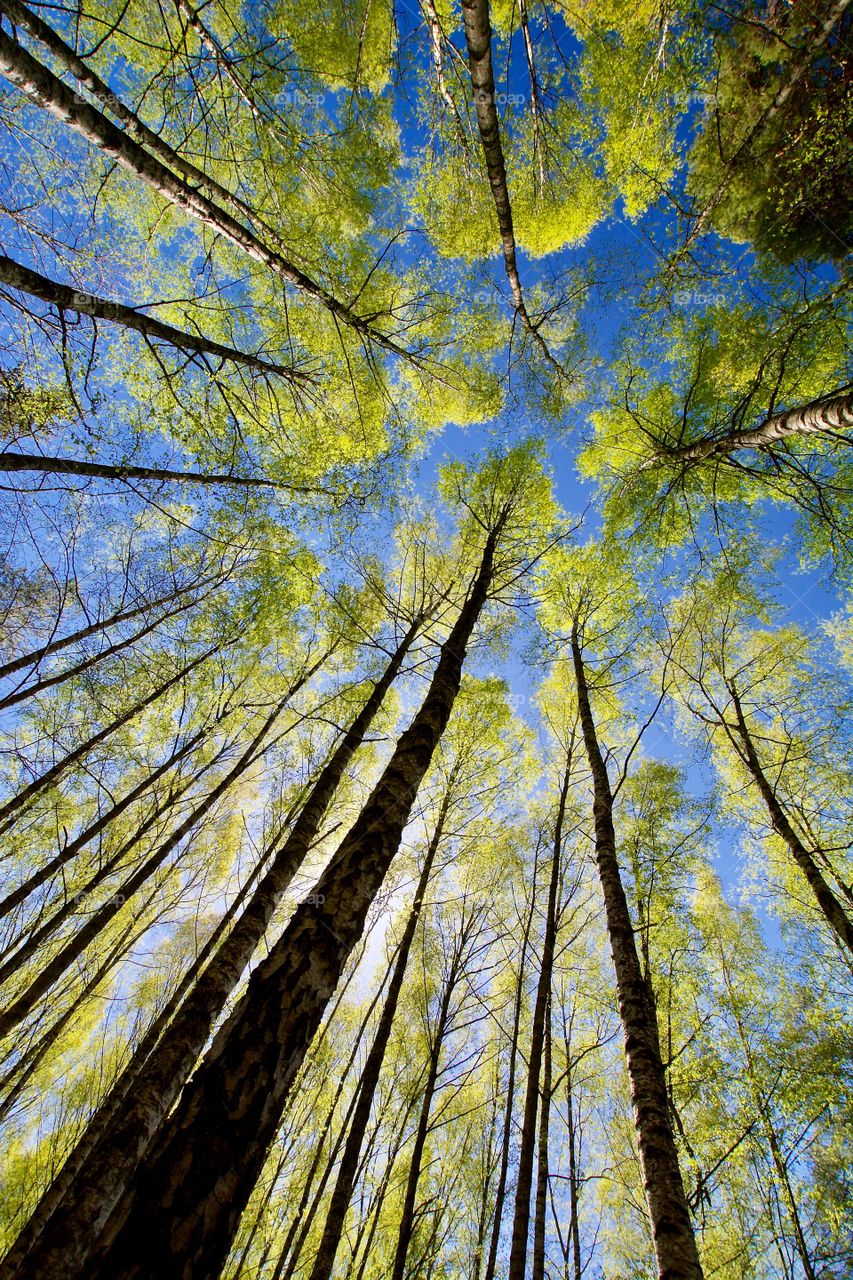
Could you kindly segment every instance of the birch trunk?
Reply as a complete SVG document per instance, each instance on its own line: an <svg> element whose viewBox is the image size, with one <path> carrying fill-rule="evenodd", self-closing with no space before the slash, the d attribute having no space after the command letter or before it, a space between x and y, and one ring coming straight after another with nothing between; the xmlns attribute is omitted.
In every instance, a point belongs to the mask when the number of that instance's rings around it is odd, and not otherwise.
<svg viewBox="0 0 853 1280"><path fill-rule="evenodd" d="M592 779L596 859L604 900L606 920L616 978L617 993L643 1178L659 1280L702 1280L703 1275L682 1180L670 1114L665 1075L658 1048L658 1035L639 958L616 852L612 794L605 762L598 742L579 637L577 621L572 628L571 644L581 726Z"/></svg>

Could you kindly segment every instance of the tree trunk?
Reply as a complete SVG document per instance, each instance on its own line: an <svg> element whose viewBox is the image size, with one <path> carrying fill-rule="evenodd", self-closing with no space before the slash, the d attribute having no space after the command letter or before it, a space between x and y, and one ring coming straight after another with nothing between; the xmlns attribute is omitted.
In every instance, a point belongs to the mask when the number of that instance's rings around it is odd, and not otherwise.
<svg viewBox="0 0 853 1280"><path fill-rule="evenodd" d="M678 463L686 468L694 466L714 457L725 457L739 450L770 448L791 438L815 434L825 434L831 438L853 430L853 391L842 390L792 409L771 415L754 430L734 430L717 437L708 436L687 445L664 448L641 464L638 471L644 471L665 463Z"/></svg>
<svg viewBox="0 0 853 1280"><path fill-rule="evenodd" d="M121 638L97 653L81 660L74 665L52 675L37 678L33 682L0 699L0 710L12 707L64 682L83 674L102 661L132 646L156 630L164 622L179 616L197 605L195 599L184 602L167 614L147 622L130 636Z"/></svg>
<svg viewBox="0 0 853 1280"><path fill-rule="evenodd" d="M349 763L368 730L423 624L417 617L405 633L379 681L320 774L290 832L238 920L181 1005L164 1038L134 1082L133 1098L82 1172L40 1242L34 1261L43 1277L73 1273L67 1270L73 1263L81 1267L79 1274L88 1274L85 1267L92 1245L125 1188L202 1052L215 1023L240 980L270 922L278 904L318 835L320 824Z"/></svg>
<svg viewBox="0 0 853 1280"><path fill-rule="evenodd" d="M337 1177L327 1211L322 1235L314 1261L309 1280L330 1280L359 1165L364 1138L393 1024L415 934L435 858L442 838L450 797L448 787L430 841L400 945L394 969L374 1038L359 1081L357 1098L343 1155L339 1163Z"/></svg>
<svg viewBox="0 0 853 1280"><path fill-rule="evenodd" d="M549 1184L549 1140L550 1108L552 1089L552 1063L551 1008L549 996L543 1039L543 1061L538 1142L538 1153L534 1221L534 1243L532 1259L531 1280L545 1280L546 1242L546 1219Z"/></svg>
<svg viewBox="0 0 853 1280"><path fill-rule="evenodd" d="M115 465L65 458L7 452L0 453L0 472L35 472L103 478L123 482L134 480L150 480L160 482L180 482L210 485L226 485L244 488L264 487L299 492L320 492L316 489L303 488L262 478L182 471L125 464Z"/></svg>
<svg viewBox="0 0 853 1280"><path fill-rule="evenodd" d="M20 1268L57 1209L72 1188L91 1153L108 1132L112 1121L122 1107L134 1083L157 1046L186 993L194 987L208 959L213 953L239 912L271 853L269 848L261 858L230 906L223 914L211 934L161 1010L155 1017L134 1051L130 1060L113 1084L63 1165L41 1198L33 1214L0 1265L0 1280L10 1280L21 1273Z"/></svg>
<svg viewBox="0 0 853 1280"><path fill-rule="evenodd" d="M796 864L803 873L820 911L839 942L853 955L853 923L827 883L810 853L796 833L763 770L745 719L739 695L733 683L729 681L728 686L734 707L738 732L743 748L741 754L767 808L773 828L784 841Z"/></svg>
<svg viewBox="0 0 853 1280"><path fill-rule="evenodd" d="M501 520L487 538L480 567L467 600L442 649L438 665L421 708L403 735L363 810L319 880L315 892L299 906L269 956L254 970L244 997L221 1030L161 1134L131 1192L102 1237L99 1267L87 1270L87 1280L129 1280L130 1276L211 1280L218 1275L277 1128L292 1083L348 959L362 933L369 908L391 864L420 785L450 715L459 688L467 644L488 596ZM67 1271L60 1256L58 1274Z"/></svg>
<svg viewBox="0 0 853 1280"><path fill-rule="evenodd" d="M111 301L51 280L5 256L0 255L0 282L44 301L56 308L60 314L70 311L107 321L136 331L150 339L158 339L185 353L192 353L234 363L267 374L282 376L290 381L302 383L309 381L307 376L290 366L285 366L175 327L135 308Z"/></svg>
<svg viewBox="0 0 853 1280"><path fill-rule="evenodd" d="M566 373L551 354L537 327L533 324L527 311L518 270L511 204L508 190L504 156L501 140L491 53L491 31L488 0L462 0L462 10L475 108L489 182L495 207L503 251L505 271L510 284L514 310L550 365L563 378Z"/></svg>
<svg viewBox="0 0 853 1280"><path fill-rule="evenodd" d="M92 145L147 184L162 198L178 207L233 243L280 278L317 300L342 322L352 327L367 339L400 356L408 357L410 353L358 315L280 254L266 245L229 213L184 181L91 105L84 103L56 76L5 33L0 31L0 72L29 98L80 134Z"/></svg>
<svg viewBox="0 0 853 1280"><path fill-rule="evenodd" d="M135 894L163 864L170 854L210 811L221 797L256 759L256 751L289 703L291 695L290 691L274 707L235 764L168 837L131 875L123 884L120 892L96 911L82 927L41 970L27 989L0 1014L0 1041L4 1038L35 1006L68 967L74 963L115 916L127 900Z"/></svg>
<svg viewBox="0 0 853 1280"><path fill-rule="evenodd" d="M571 645L583 739L592 777L596 859L603 894L607 927L616 977L617 995L644 1183L659 1280L702 1280L703 1275L683 1185L671 1120L664 1070L657 1047L658 1039L646 983L638 957L634 933L618 863L612 810L613 800L607 771L596 734L576 620L572 628Z"/></svg>
<svg viewBox="0 0 853 1280"><path fill-rule="evenodd" d="M9 829L17 819L13 816L39 793L54 785L60 777L115 732L152 704L204 662L232 642L228 640L210 648L157 687L143 699L135 703L125 712L67 754L3 805L0 809L0 834Z"/></svg>
<svg viewBox="0 0 853 1280"><path fill-rule="evenodd" d="M256 220L256 216L244 202L194 165L170 146L157 134L146 126L117 96L110 88L43 19L18 0L0 0L0 12L4 12L12 23L25 28L56 57L61 64L99 103L113 114L132 137L149 151L192 183L206 189L211 196L230 206L237 216Z"/></svg>
<svg viewBox="0 0 853 1280"><path fill-rule="evenodd" d="M535 889L531 893L530 908L526 919L519 964L519 972L516 986L509 1057L498 1182L496 1187L494 1212L488 1257L483 1280L494 1280L496 1269L507 1183L512 1135L512 1121L515 1096L515 1083L520 1027L524 993L525 968L535 907Z"/></svg>
<svg viewBox="0 0 853 1280"><path fill-rule="evenodd" d="M451 1001L458 981L457 955L445 982L436 1026L429 1054L428 1067L411 1155L393 1265L390 1274L390 1280L404 1280L407 1259L415 1222L416 1203L424 1150L429 1131L429 1119L437 1081L441 1055L449 1021Z"/></svg>
<svg viewBox="0 0 853 1280"><path fill-rule="evenodd" d="M550 1001L557 927L558 895L561 871L563 826L572 766L572 749L568 753L559 799L555 825L541 962L533 1014L524 1111L521 1135L512 1238L507 1280L525 1280L527 1269L527 1257L537 1120L543 1052L550 1009Z"/></svg>
<svg viewBox="0 0 853 1280"><path fill-rule="evenodd" d="M36 667L45 658L70 646L162 606L172 604L184 595L212 584L218 585L225 580L226 574L214 574L201 579L196 583L177 588L155 599L129 609L117 611L109 617L98 622L88 624L65 636L41 646L0 666L0 679L4 679L27 667ZM196 597L195 603L200 603L206 596Z"/></svg>

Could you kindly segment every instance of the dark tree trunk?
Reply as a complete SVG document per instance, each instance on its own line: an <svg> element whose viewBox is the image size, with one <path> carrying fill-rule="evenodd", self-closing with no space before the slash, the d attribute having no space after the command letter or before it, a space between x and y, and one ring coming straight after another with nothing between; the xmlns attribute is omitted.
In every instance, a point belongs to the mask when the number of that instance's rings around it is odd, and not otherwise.
<svg viewBox="0 0 853 1280"><path fill-rule="evenodd" d="M488 0L462 0L462 9L476 116L502 243L506 275L509 281L516 313L548 362L562 378L566 373L553 357L538 328L532 321L527 311L518 270L511 204L508 190L504 156L501 140L491 53L491 31Z"/></svg>
<svg viewBox="0 0 853 1280"><path fill-rule="evenodd" d="M587 758L592 776L596 858L604 901L607 927L616 977L617 995L646 1197L660 1280L702 1280L702 1272L680 1170L667 1093L665 1074L658 1048L658 1035L639 958L616 852L612 794L607 771L596 734L577 622L572 629L571 644L580 718Z"/></svg>
<svg viewBox="0 0 853 1280"><path fill-rule="evenodd" d="M329 1280L334 1264L359 1165L364 1138L393 1024L424 897L443 833L450 793L448 789L427 852L401 941L394 969L374 1038L359 1081L357 1099L335 1184L327 1211L323 1231L310 1275L310 1280Z"/></svg>
<svg viewBox="0 0 853 1280"><path fill-rule="evenodd" d="M242 977L282 897L316 839L323 818L348 765L367 732L419 632L422 621L419 617L411 624L364 705L321 772L288 836L284 839L244 911L177 1011L165 1037L136 1079L132 1099L81 1174L39 1244L36 1258L41 1276L58 1276L74 1261L84 1266L93 1242L133 1176L133 1172L201 1054L216 1020ZM327 653L303 678L307 679L327 657Z"/></svg>
<svg viewBox="0 0 853 1280"><path fill-rule="evenodd" d="M821 912L839 942L853 955L853 923L825 880L812 855L802 842L787 816L763 770L743 712L741 700L734 684L730 682L728 686L735 710L737 730L741 746L739 753L746 764L767 808L773 828L783 840L796 864L802 872Z"/></svg>
<svg viewBox="0 0 853 1280"><path fill-rule="evenodd" d="M557 925L558 895L561 873L563 827L572 766L572 754L569 750L560 793L553 842L542 954L533 1014L524 1111L521 1135L512 1238L508 1274L509 1280L525 1280L527 1269L527 1255L538 1109L543 1052L549 1015Z"/></svg>
<svg viewBox="0 0 853 1280"><path fill-rule="evenodd" d="M498 529L488 535L481 564L469 595L444 646L424 703L400 740L375 789L310 896L297 909L271 953L253 972L245 995L217 1037L162 1132L133 1187L103 1235L98 1266L87 1270L87 1280L129 1280L130 1276L208 1280L218 1276L280 1120L292 1082L351 953L362 934L367 913L393 859L419 787L448 720L458 691L467 644L488 596Z"/></svg>
<svg viewBox="0 0 853 1280"><path fill-rule="evenodd" d="M546 1242L546 1220L550 1174L549 1169L549 1140L550 1110L552 1091L552 1058L551 1011L550 998L546 1015L543 1042L543 1057L538 1142L537 1171L535 1194L534 1227L534 1242L532 1259L531 1280L545 1280Z"/></svg>
<svg viewBox="0 0 853 1280"><path fill-rule="evenodd" d="M488 1256L483 1280L494 1280L496 1269L508 1175L512 1135L512 1120L515 1097L515 1085L520 1027L523 1002L527 955L535 907L535 888L531 893L530 907L525 924L515 995L509 1057L498 1182L496 1187L494 1211Z"/></svg>
<svg viewBox="0 0 853 1280"><path fill-rule="evenodd" d="M149 480L159 482L181 482L211 485L225 485L245 488L262 487L300 491L298 486L288 485L261 478L182 471L122 464L114 465L58 457L2 452L0 456L0 472L42 472L54 474L96 477L122 482L137 480Z"/></svg>
<svg viewBox="0 0 853 1280"><path fill-rule="evenodd" d="M0 834L9 829L17 819L15 815L37 795L55 784L63 774L82 760L95 748L166 693L210 657L223 649L230 640L213 646L154 689L149 695L134 704L120 716L79 745L0 807Z"/></svg>
<svg viewBox="0 0 853 1280"><path fill-rule="evenodd" d="M162 322L144 311L88 293L54 281L0 254L0 282L52 305L61 314L70 311L119 325L136 331L148 338L162 341L182 352L235 363L265 374L274 374L295 382L306 382L308 377L292 367L285 366Z"/></svg>

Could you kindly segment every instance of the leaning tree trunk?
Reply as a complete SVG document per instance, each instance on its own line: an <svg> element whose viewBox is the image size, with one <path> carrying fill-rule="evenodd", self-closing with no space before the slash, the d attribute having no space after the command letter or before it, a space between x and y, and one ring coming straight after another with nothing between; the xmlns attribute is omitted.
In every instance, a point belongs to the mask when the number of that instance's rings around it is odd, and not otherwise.
<svg viewBox="0 0 853 1280"><path fill-rule="evenodd" d="M445 795L428 848L402 938L380 1018L359 1082L357 1099L335 1184L327 1211L323 1231L308 1280L329 1280L331 1274L355 1183L365 1134L394 1020L424 897L444 830L450 795L449 788Z"/></svg>
<svg viewBox="0 0 853 1280"><path fill-rule="evenodd" d="M0 472L34 472L102 478L122 482L134 480L149 480L159 482L179 482L252 488L256 487L288 490L295 492L319 492L298 486L262 478L183 471L123 464L114 465L53 456L33 455L5 451L0 454Z"/></svg>
<svg viewBox="0 0 853 1280"><path fill-rule="evenodd" d="M365 338L400 356L408 357L410 353L340 301L277 251L270 248L236 218L174 172L93 106L84 102L55 75L8 35L0 30L0 72L29 98L80 134L86 141L144 182L160 196L227 239L278 277L317 300L339 320L353 328Z"/></svg>
<svg viewBox="0 0 853 1280"><path fill-rule="evenodd" d="M496 1269L506 1193L512 1135L512 1123L515 1098L515 1083L527 956L535 907L535 891L532 891L523 936L515 994L509 1056L498 1181L496 1187L494 1213L484 1280L494 1280Z"/></svg>
<svg viewBox="0 0 853 1280"><path fill-rule="evenodd" d="M5 832L16 823L19 810L25 808L34 797L53 786L64 774L104 741L156 701L203 663L231 643L230 639L215 645L190 662L104 727L72 750L0 807L0 833Z"/></svg>
<svg viewBox="0 0 853 1280"><path fill-rule="evenodd" d="M134 1081L133 1096L80 1173L28 1259L28 1268L37 1265L41 1277L71 1275L71 1264L84 1268L97 1234L129 1184L135 1170L201 1054L216 1021L239 982L290 883L316 839L323 818L348 765L365 736L423 624L419 616L410 625L364 705L321 772L291 830L237 922L179 1008L164 1037Z"/></svg>
<svg viewBox="0 0 853 1280"><path fill-rule="evenodd" d="M735 712L737 731L742 748L739 753L746 764L767 808L774 829L785 843L795 863L803 873L820 911L840 944L853 955L853 923L824 878L813 857L798 835L764 772L745 718L740 697L733 683L729 682L728 686Z"/></svg>
<svg viewBox="0 0 853 1280"><path fill-rule="evenodd" d="M829 437L840 436L853 430L853 393L848 389L841 389L795 408L768 416L757 428L749 430L731 430L720 436L708 436L685 445L662 448L641 464L638 470L642 472L663 464L677 463L687 469L714 457L725 457L740 450L771 448L794 437L823 434Z"/></svg>
<svg viewBox="0 0 853 1280"><path fill-rule="evenodd" d="M518 269L512 213L496 103L496 94L491 53L491 31L488 0L462 0L462 10L475 108L484 156L501 238L505 268L516 313L548 362L561 377L566 373L552 355L537 326L533 324L526 307Z"/></svg>
<svg viewBox="0 0 853 1280"><path fill-rule="evenodd" d="M573 757L569 751L560 793L554 835L541 962L533 1015L524 1112L522 1125L514 1215L508 1274L509 1280L525 1280L530 1218L530 1202L532 1190L537 1120L543 1052L549 1014L557 925L557 901L561 869L563 828Z"/></svg>
<svg viewBox="0 0 853 1280"><path fill-rule="evenodd" d="M607 770L597 738L577 622L572 627L571 644L581 726L592 779L596 861L604 900L606 920L616 978L617 993L643 1178L659 1280L702 1280L703 1275L683 1185L670 1114L665 1075L658 1047L658 1034L648 996L648 990L637 952L635 937L617 859L612 796Z"/></svg>
<svg viewBox="0 0 853 1280"><path fill-rule="evenodd" d="M133 307L99 297L54 281L0 254L0 282L52 305L61 315L69 311L107 321L134 330L147 338L160 340L183 352L231 362L262 373L282 376L293 382L308 382L308 377L291 366L285 366L175 327Z"/></svg>
<svg viewBox="0 0 853 1280"><path fill-rule="evenodd" d="M500 522L487 538L481 563L468 597L446 641L423 705L399 742L363 810L308 898L299 906L269 956L255 969L242 1000L221 1030L160 1135L128 1195L101 1237L98 1264L87 1268L85 1280L122 1280L145 1276L165 1280L214 1280L219 1274L277 1128L294 1079L348 959L363 932L368 911L394 857L420 785L449 718L459 688L466 648L489 593ZM59 1257L57 1275L69 1273Z"/></svg>

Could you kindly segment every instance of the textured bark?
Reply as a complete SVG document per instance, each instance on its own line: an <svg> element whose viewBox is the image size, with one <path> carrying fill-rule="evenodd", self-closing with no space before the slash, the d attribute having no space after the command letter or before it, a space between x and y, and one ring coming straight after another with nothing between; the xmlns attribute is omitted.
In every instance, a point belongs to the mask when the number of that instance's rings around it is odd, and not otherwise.
<svg viewBox="0 0 853 1280"><path fill-rule="evenodd" d="M6 1036L35 1006L70 965L74 963L121 909L125 901L134 895L164 863L170 854L210 811L219 800L255 760L257 750L289 703L291 695L291 691L274 707L235 764L169 836L124 882L119 893L92 914L86 922L59 950L32 981L27 989L0 1014L0 1039Z"/></svg>
<svg viewBox="0 0 853 1280"><path fill-rule="evenodd" d="M527 311L518 270L512 211L508 189L504 156L501 140L491 53L491 31L488 0L461 0L476 116L501 239L506 273L511 289L513 305L517 315L551 366L564 378L566 373L551 354L536 325L532 321Z"/></svg>
<svg viewBox="0 0 853 1280"><path fill-rule="evenodd" d="M683 1185L671 1119L665 1075L658 1048L658 1035L637 950L634 933L618 863L612 811L613 801L607 770L598 741L590 701L577 621L572 628L571 644L581 726L593 787L593 810L597 867L603 894L608 934L616 977L617 995L645 1191L659 1280L702 1280L703 1275Z"/></svg>
<svg viewBox="0 0 853 1280"><path fill-rule="evenodd" d="M271 864L235 924L175 1014L166 1036L136 1078L132 1097L115 1126L100 1145L90 1165L84 1169L29 1261L44 1278L69 1274L70 1265L84 1267L99 1230L124 1191L157 1130L194 1067L216 1021L239 982L290 883L316 839L324 815L352 757L365 736L423 624L419 617L411 624L364 705L321 772L291 830L276 851ZM301 677L303 684L328 657L328 652Z"/></svg>
<svg viewBox="0 0 853 1280"><path fill-rule="evenodd" d="M353 311L279 253L265 244L236 218L178 176L163 163L91 105L83 102L56 76L5 33L0 32L0 72L30 99L76 131L113 161L134 174L165 199L226 238L278 277L317 300L341 321L394 354L408 358L410 353Z"/></svg>
<svg viewBox="0 0 853 1280"><path fill-rule="evenodd" d="M269 955L253 972L245 995L219 1033L161 1133L130 1192L105 1230L97 1264L86 1271L86 1280L124 1280L146 1276L160 1280L212 1280L218 1276L280 1120L294 1078L349 957L362 934L367 913L395 855L419 787L449 718L459 687L467 644L488 595L498 530L488 535L480 568L466 602L444 646L424 703L402 736L376 787L310 896L299 906Z"/></svg>
<svg viewBox="0 0 853 1280"><path fill-rule="evenodd" d="M553 842L541 961L533 1014L524 1111L520 1143L513 1226L508 1273L508 1280L524 1280L527 1273L527 1255L537 1122L543 1054L549 1015L557 924L557 899L560 881L563 828L573 757L569 751L560 792Z"/></svg>
<svg viewBox="0 0 853 1280"><path fill-rule="evenodd" d="M49 50L66 70L100 103L111 112L133 138L166 164L192 183L206 190L208 194L229 206L238 216L254 218L252 211L244 202L190 162L141 121L138 117L43 19L18 0L0 0L0 13L4 13L12 23L25 28Z"/></svg>
<svg viewBox="0 0 853 1280"><path fill-rule="evenodd" d="M755 429L731 431L721 436L703 438L690 444L663 449L644 461L637 470L644 471L666 463L677 463L687 468L701 463L710 458L725 457L740 450L770 448L793 437L799 437L811 434L825 434L831 437L853 430L853 391L839 391L796 408L771 415Z"/></svg>
<svg viewBox="0 0 853 1280"><path fill-rule="evenodd" d="M524 994L525 968L535 907L535 893L531 892L530 910L526 918L515 995L509 1057L498 1182L496 1186L494 1213L484 1280L494 1280L496 1269L508 1175L511 1144L519 1034Z"/></svg>
<svg viewBox="0 0 853 1280"><path fill-rule="evenodd" d="M26 472L30 471L104 478L121 482L133 480L151 480L161 482L181 482L214 485L227 485L245 488L260 487L317 492L317 490L303 490L296 486L259 478L221 474L214 474L138 466L127 464L113 465L66 458L23 454L5 451L0 454L0 472Z"/></svg>
<svg viewBox="0 0 853 1280"><path fill-rule="evenodd" d="M80 628L64 636L49 642L0 666L0 679L6 678L25 668L37 666L43 659L68 647L160 607L171 604L185 595L212 584L219 585L225 578L225 574L215 574L203 578L197 582L180 587L161 596L129 609L118 610L107 618ZM196 604L205 599L203 595L196 598Z"/></svg>
<svg viewBox="0 0 853 1280"><path fill-rule="evenodd" d="M16 820L14 815L28 804L31 799L56 783L59 778L111 735L156 701L209 658L224 648L228 641L214 646L186 665L98 732L79 745L0 807L0 833L9 829Z"/></svg>
<svg viewBox="0 0 853 1280"><path fill-rule="evenodd" d="M734 685L731 681L728 686L732 698L741 748L740 752L767 808L773 828L783 840L796 864L802 872L821 912L840 944L853 955L853 923L822 874L812 855L803 843L787 816L763 770L743 712L741 699Z"/></svg>
<svg viewBox="0 0 853 1280"><path fill-rule="evenodd" d="M320 1240L309 1280L329 1280L331 1274L355 1183L365 1135L408 964L411 949L435 858L442 839L450 795L449 789L445 795L428 848L398 951L394 969L372 1044L359 1081L357 1099Z"/></svg>
<svg viewBox="0 0 853 1280"><path fill-rule="evenodd" d="M22 1267L35 1243L68 1193L78 1185L76 1181L94 1150L110 1131L114 1119L120 1109L126 1110L125 1099L155 1049L187 992L193 988L205 965L237 916L269 857L268 849L221 918L165 1005L152 1021L128 1063L93 1116L80 1138L0 1265L0 1280L10 1280L17 1276L32 1275L38 1266L36 1258L31 1266ZM69 1250L69 1265L73 1261Z"/></svg>
<svg viewBox="0 0 853 1280"><path fill-rule="evenodd" d="M546 1016L543 1041L543 1057L538 1140L537 1173L535 1193L534 1228L534 1241L531 1272L531 1280L545 1280L546 1242L546 1219L549 1184L549 1130L552 1089L552 1043L550 1019L550 999Z"/></svg>
<svg viewBox="0 0 853 1280"><path fill-rule="evenodd" d="M49 303L62 314L71 311L132 329L148 338L163 341L183 352L188 352L238 364L266 374L274 374L295 382L308 382L307 376L292 367L282 365L172 326L140 310L56 282L0 254L0 282Z"/></svg>

